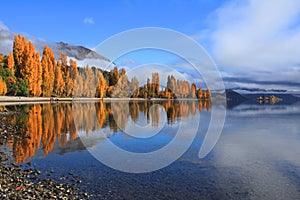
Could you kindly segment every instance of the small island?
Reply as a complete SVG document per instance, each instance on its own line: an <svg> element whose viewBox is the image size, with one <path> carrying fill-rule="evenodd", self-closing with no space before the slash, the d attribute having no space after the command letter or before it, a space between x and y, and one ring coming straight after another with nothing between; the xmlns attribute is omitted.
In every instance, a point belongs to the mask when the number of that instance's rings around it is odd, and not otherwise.
<svg viewBox="0 0 300 200"><path fill-rule="evenodd" d="M274 95L269 95L271 96L261 96L257 98L256 97L257 102L259 102L261 104L275 104L283 100L284 99L279 98Z"/></svg>

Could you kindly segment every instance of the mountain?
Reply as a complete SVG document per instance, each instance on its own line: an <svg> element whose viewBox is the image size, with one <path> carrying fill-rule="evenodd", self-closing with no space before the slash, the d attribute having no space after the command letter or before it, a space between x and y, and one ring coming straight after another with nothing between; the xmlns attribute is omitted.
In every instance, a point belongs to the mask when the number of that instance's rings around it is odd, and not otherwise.
<svg viewBox="0 0 300 200"><path fill-rule="evenodd" d="M259 104L256 99L260 97L261 96L267 96L274 95L279 98L283 100L278 102L277 101L276 105L289 105L293 104L298 103L300 102L300 96L295 95L287 93L245 93L241 94L234 90L230 89L226 89L226 94L227 106L228 108L232 108L238 105L243 103L244 104L250 105L251 104Z"/></svg>
<svg viewBox="0 0 300 200"><path fill-rule="evenodd" d="M92 50L82 46L78 46L69 44L62 42L55 43L51 42L48 42L44 40L35 38L28 35L23 35L27 40L32 42L36 48L36 50L42 54L44 46L48 45L53 51L57 60L59 58L59 54L62 52L64 53L70 58L77 61L78 66L82 67L87 65L94 66L101 68L107 68L110 64L110 60ZM0 24L0 53L7 55L12 51L13 46L13 42L15 33L11 32L1 21Z"/></svg>
<svg viewBox="0 0 300 200"><path fill-rule="evenodd" d="M247 98L236 92L232 90L228 89L226 89L226 93L227 107L230 108L231 108L244 102L248 99Z"/></svg>
<svg viewBox="0 0 300 200"><path fill-rule="evenodd" d="M49 46L54 50L57 55L59 52L63 52L67 54L69 57L73 57L77 59L77 60L90 59L100 59L105 61L110 62L110 60L99 54L85 47L81 46L76 46L68 44L63 42L59 42L59 43L50 44Z"/></svg>

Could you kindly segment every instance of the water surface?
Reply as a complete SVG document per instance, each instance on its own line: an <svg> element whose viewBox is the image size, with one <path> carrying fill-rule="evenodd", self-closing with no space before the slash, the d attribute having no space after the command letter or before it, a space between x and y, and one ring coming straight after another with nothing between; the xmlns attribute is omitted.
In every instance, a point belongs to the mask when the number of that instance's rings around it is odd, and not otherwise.
<svg viewBox="0 0 300 200"><path fill-rule="evenodd" d="M300 199L300 104L288 105L240 105L227 111L226 121L221 136L211 152L204 159L199 159L198 154L210 122L211 110L215 108L209 101L143 101L125 102L119 101L110 103L99 102L93 103L65 104L43 104L16 106L8 108L21 110L23 114L12 119L11 123L19 123L26 124L27 128L28 138L21 141L11 141L2 148L11 149L16 163L24 163L31 161L35 167L45 171L54 170L53 177L59 177L70 172L77 174L82 181L81 187L94 195L94 199L213 199ZM181 125L199 123L196 137L188 151L175 162L165 168L149 173L136 174L121 172L107 167L92 156L87 149L101 149L108 139L124 150L140 153L151 152L159 149L171 142ZM125 133L132 132L143 138L137 138ZM144 131L135 131L137 127L141 127Z"/></svg>

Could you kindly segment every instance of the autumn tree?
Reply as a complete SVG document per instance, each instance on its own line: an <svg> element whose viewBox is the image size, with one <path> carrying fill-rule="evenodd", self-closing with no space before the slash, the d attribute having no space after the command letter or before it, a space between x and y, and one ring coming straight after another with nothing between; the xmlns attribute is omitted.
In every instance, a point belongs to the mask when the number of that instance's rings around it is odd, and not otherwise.
<svg viewBox="0 0 300 200"><path fill-rule="evenodd" d="M5 63L4 60L5 62L5 56L4 55L0 53L0 67L4 67Z"/></svg>
<svg viewBox="0 0 300 200"><path fill-rule="evenodd" d="M128 78L126 74L126 70L124 69L122 69L119 73L119 79L116 85L114 86L112 94L112 97L116 97L121 98L130 97L130 90Z"/></svg>
<svg viewBox="0 0 300 200"><path fill-rule="evenodd" d="M102 75L102 73L101 72L97 70L97 71L92 69L92 68L87 65L84 69L83 72L83 96L86 97L95 97L97 92L97 87L99 86L99 82ZM102 81L101 85L105 83L102 82L105 80L100 80ZM106 86L103 87L106 88ZM102 91L105 92L107 91ZM102 78L104 78L103 76Z"/></svg>
<svg viewBox="0 0 300 200"><path fill-rule="evenodd" d="M76 78L78 74L77 64L75 60L70 59L70 66L66 66L65 74L65 95L67 96L71 96L73 92L73 89Z"/></svg>
<svg viewBox="0 0 300 200"><path fill-rule="evenodd" d="M151 83L149 78L147 78L147 88L146 86L147 90L147 97L151 97Z"/></svg>
<svg viewBox="0 0 300 200"><path fill-rule="evenodd" d="M42 95L45 97L50 97L52 93L53 89L54 81L55 77L55 73L54 73L56 66L56 61L52 49L47 46L45 46L43 52L43 54L41 64L43 74L42 77L43 82L42 83Z"/></svg>
<svg viewBox="0 0 300 200"><path fill-rule="evenodd" d="M62 66L66 67L68 65L67 60L67 55L65 53L61 52L59 56L59 60L61 61Z"/></svg>
<svg viewBox="0 0 300 200"><path fill-rule="evenodd" d="M57 96L61 96L63 93L65 86L65 81L64 83L62 68L61 70L62 65L60 61L58 61L57 65L55 67L55 71L54 86L53 90L54 94L59 95Z"/></svg>
<svg viewBox="0 0 300 200"><path fill-rule="evenodd" d="M177 80L176 87L176 91L175 89L176 95L177 96L181 97L186 98L187 96L190 92L190 86L188 82L189 81Z"/></svg>
<svg viewBox="0 0 300 200"><path fill-rule="evenodd" d="M74 86L73 92L73 96L80 97L87 97L94 98L96 95L97 97L96 92L100 75L102 75L102 74L99 69L98 71L96 68L92 68L87 65L83 68L79 68L78 74L75 81ZM104 91L105 93L107 92L105 91ZM104 76L103 77L105 80Z"/></svg>
<svg viewBox="0 0 300 200"><path fill-rule="evenodd" d="M35 53L35 56L34 61L35 65L34 82L35 80L34 85L34 90L32 94L35 96L40 96L42 93L42 68L40 60L40 55L39 53Z"/></svg>
<svg viewBox="0 0 300 200"><path fill-rule="evenodd" d="M10 58L9 65L10 71L12 71L12 68L13 64L12 60L14 60L14 63L16 71L15 73L16 77L22 79L28 83L29 91L30 95L33 96L40 96L41 92L42 76L42 72L40 60L40 54L36 52L35 53L35 48L33 44L31 42L27 42L25 38L19 35L16 35L15 38L13 46L13 55L9 56L14 58Z"/></svg>
<svg viewBox="0 0 300 200"><path fill-rule="evenodd" d="M77 64L76 61L75 61L71 59L69 60L70 66L68 66L66 54L62 53L61 52L59 61L60 63L60 67L63 77L62 75L64 82L64 90L63 94L66 96L70 96L73 94L73 90L75 81L78 74Z"/></svg>
<svg viewBox="0 0 300 200"><path fill-rule="evenodd" d="M176 88L176 80L174 76L172 75L173 76L168 76L167 85L167 87L171 92L175 92Z"/></svg>
<svg viewBox="0 0 300 200"><path fill-rule="evenodd" d="M160 78L159 73L155 72L157 73L152 73L152 86L151 90L152 90L151 92L153 97L158 96L160 91L159 89L160 85Z"/></svg>
<svg viewBox="0 0 300 200"><path fill-rule="evenodd" d="M19 71L21 78L28 82L29 89L30 95L35 96L40 96L41 92L42 76L42 71L40 61L40 54L35 52L35 48L33 44L31 42L27 42L29 43L26 43L24 52L22 53L21 62L19 65Z"/></svg>
<svg viewBox="0 0 300 200"><path fill-rule="evenodd" d="M96 95L95 95L97 98L101 98L105 97L107 85L106 81L103 75L101 74L100 74L98 83L96 91Z"/></svg>
<svg viewBox="0 0 300 200"><path fill-rule="evenodd" d="M7 60L7 66L9 70L10 70L13 75L14 75L15 71L14 67L15 67L14 59L13 54L11 51L8 55Z"/></svg>
<svg viewBox="0 0 300 200"><path fill-rule="evenodd" d="M171 99L172 98L172 94L168 88L166 88L160 93L160 97L162 98Z"/></svg>
<svg viewBox="0 0 300 200"><path fill-rule="evenodd" d="M191 86L191 95L190 93L191 98L196 98L196 93L197 91L196 90L197 88L195 83L192 83Z"/></svg>
<svg viewBox="0 0 300 200"><path fill-rule="evenodd" d="M7 91L7 89L5 81L3 81L1 75L0 77L0 95L5 95Z"/></svg>
<svg viewBox="0 0 300 200"><path fill-rule="evenodd" d="M130 86L131 92L130 92L132 97L135 98L137 98L139 95L139 83L138 79L134 76L131 80L131 82Z"/></svg>
<svg viewBox="0 0 300 200"><path fill-rule="evenodd" d="M204 96L205 99L210 99L211 97L210 89L209 88L205 91Z"/></svg>
<svg viewBox="0 0 300 200"><path fill-rule="evenodd" d="M198 99L203 99L204 97L204 95L202 87L201 87L198 89L197 96Z"/></svg>
<svg viewBox="0 0 300 200"><path fill-rule="evenodd" d="M66 97L66 92L68 89L68 85L67 85L69 77L69 76L68 72L69 74L67 59L67 55L63 53L60 53L59 59L59 63L57 63L61 65L59 66L61 70L62 74L62 76L64 84L63 91L61 95L65 95Z"/></svg>
<svg viewBox="0 0 300 200"><path fill-rule="evenodd" d="M13 53L14 61L16 68L16 76L19 77L20 75L20 66L22 65L24 58L24 52L27 44L26 43L26 39L23 37L19 35L15 35L14 38L13 49Z"/></svg>
<svg viewBox="0 0 300 200"><path fill-rule="evenodd" d="M110 69L109 76L109 86L113 86L117 84L119 80L120 76L119 71L116 65L111 71Z"/></svg>
<svg viewBox="0 0 300 200"><path fill-rule="evenodd" d="M84 86L84 80L83 82L84 75L82 71L80 74L80 71L75 81L73 92L73 96L76 97L83 97L84 93L85 93Z"/></svg>
<svg viewBox="0 0 300 200"><path fill-rule="evenodd" d="M148 96L148 92L147 85L144 85L144 86L140 88L139 93L139 97L143 98L147 98Z"/></svg>

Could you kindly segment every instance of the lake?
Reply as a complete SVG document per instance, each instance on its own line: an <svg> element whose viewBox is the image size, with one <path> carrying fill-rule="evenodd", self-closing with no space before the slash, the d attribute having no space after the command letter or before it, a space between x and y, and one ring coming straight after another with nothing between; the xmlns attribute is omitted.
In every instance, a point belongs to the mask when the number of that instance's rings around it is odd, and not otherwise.
<svg viewBox="0 0 300 200"><path fill-rule="evenodd" d="M21 141L15 141L11 140L0 148L12 153L15 164L31 162L33 166L46 173L52 170L51 177L55 179L70 173L75 174L82 182L79 187L93 195L93 199L274 199L300 199L300 104L286 105L276 105L242 104L226 110L224 105L213 105L208 101L177 101L162 100L162 101L128 101L42 104L5 106L11 110L16 110L22 113L11 119L11 123L24 124L27 128L23 130L29 136ZM124 152L131 152L135 155L144 155L156 152L171 144L173 149L165 154L158 155L156 159L133 160L133 157L124 157ZM214 128L215 124L223 127L222 134L211 135L214 141L209 141L207 131ZM220 112L226 111L226 118L223 126L222 121L212 121L213 111ZM208 146L205 156L199 159L199 151L204 145ZM149 171L148 173L127 173L133 169ZM170 163L161 168L159 166L169 159ZM182 134L178 138L175 134ZM172 142L176 138L178 142Z"/></svg>

